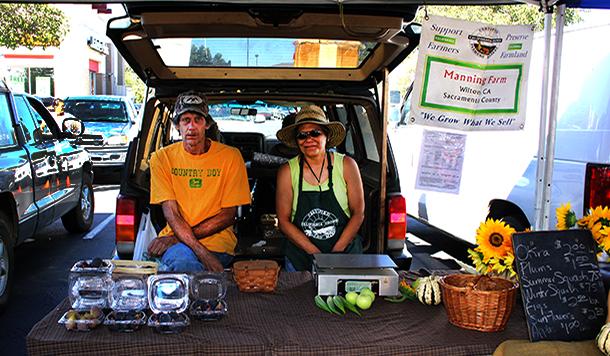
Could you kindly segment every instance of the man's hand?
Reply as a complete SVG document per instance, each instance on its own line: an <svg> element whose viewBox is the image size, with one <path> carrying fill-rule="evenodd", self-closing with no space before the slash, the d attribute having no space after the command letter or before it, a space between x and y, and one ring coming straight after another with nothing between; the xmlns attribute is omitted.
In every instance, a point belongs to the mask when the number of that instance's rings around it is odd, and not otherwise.
<svg viewBox="0 0 610 356"><path fill-rule="evenodd" d="M177 243L178 239L174 236L165 236L161 237L158 237L152 240L148 247L148 251L149 255L154 256L162 256L168 248Z"/></svg>
<svg viewBox="0 0 610 356"><path fill-rule="evenodd" d="M224 267L216 256L208 251L204 251L206 252L198 252L197 255L199 259L204 265L207 271L216 272L222 272L224 271Z"/></svg>

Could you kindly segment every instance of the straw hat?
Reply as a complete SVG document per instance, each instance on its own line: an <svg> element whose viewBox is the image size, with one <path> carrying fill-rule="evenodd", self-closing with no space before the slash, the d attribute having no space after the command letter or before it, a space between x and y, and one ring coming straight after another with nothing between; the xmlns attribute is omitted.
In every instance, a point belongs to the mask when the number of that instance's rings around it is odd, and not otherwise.
<svg viewBox="0 0 610 356"><path fill-rule="evenodd" d="M344 125L339 122L330 122L321 108L314 105L310 105L302 108L296 115L294 124L288 125L277 132L276 137L289 147L298 147L296 140L297 129L300 125L308 123L316 124L325 127L327 138L327 148L336 146L344 140L346 132Z"/></svg>

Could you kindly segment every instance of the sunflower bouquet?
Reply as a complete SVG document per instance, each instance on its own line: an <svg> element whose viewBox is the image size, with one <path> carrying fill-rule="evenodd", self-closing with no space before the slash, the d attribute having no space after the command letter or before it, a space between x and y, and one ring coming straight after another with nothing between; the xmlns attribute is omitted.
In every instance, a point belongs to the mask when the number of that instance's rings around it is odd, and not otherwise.
<svg viewBox="0 0 610 356"><path fill-rule="evenodd" d="M486 275L492 274L514 280L516 277L516 273L513 268L514 255L511 236L517 231L502 220L489 219L481 223L476 233L477 248L468 250L469 256L473 262L478 273Z"/></svg>
<svg viewBox="0 0 610 356"><path fill-rule="evenodd" d="M605 206L598 206L594 208L590 208L585 216L578 220L575 213L571 208L571 204L569 202L556 209L557 222L556 227L559 230L566 230L577 226L583 229L587 229L591 231L593 237L600 248L607 253L610 253L610 209Z"/></svg>

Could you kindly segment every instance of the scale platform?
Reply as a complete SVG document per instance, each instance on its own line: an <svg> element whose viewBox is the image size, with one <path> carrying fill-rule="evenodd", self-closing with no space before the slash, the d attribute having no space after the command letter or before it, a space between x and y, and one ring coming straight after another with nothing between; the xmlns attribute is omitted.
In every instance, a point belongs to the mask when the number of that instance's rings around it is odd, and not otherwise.
<svg viewBox="0 0 610 356"><path fill-rule="evenodd" d="M385 255L363 254L314 254L313 271L319 295L343 295L348 292L354 291L357 292L364 288L370 288L377 296L395 296L399 294L398 289L399 280L398 275L394 269L396 265L389 256Z"/></svg>

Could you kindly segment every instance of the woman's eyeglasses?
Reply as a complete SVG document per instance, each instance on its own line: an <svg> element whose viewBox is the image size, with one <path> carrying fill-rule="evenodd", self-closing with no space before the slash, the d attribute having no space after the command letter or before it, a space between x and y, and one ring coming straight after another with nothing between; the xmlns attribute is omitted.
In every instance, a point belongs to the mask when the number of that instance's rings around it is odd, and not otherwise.
<svg viewBox="0 0 610 356"><path fill-rule="evenodd" d="M299 140L304 140L308 138L309 137L316 138L322 135L324 133L323 132L317 129L313 129L315 130L305 131L299 131L296 135L296 139Z"/></svg>

